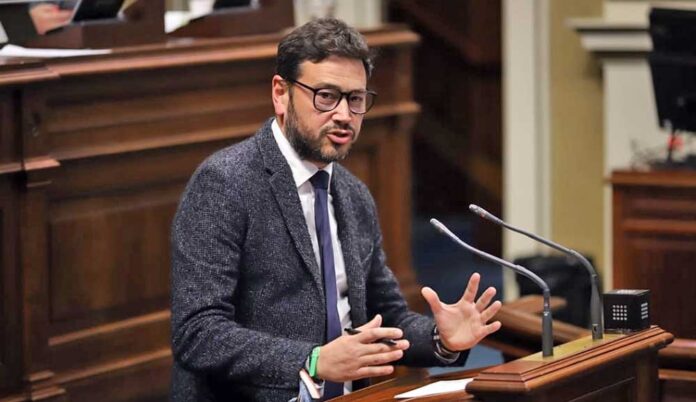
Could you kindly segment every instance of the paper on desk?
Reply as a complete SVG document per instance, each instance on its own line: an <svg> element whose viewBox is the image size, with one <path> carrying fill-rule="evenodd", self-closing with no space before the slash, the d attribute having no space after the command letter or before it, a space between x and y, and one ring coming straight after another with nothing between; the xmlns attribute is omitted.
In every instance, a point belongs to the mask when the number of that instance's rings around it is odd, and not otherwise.
<svg viewBox="0 0 696 402"><path fill-rule="evenodd" d="M403 399L427 396L438 394L465 390L467 384L473 380L473 378L468 378L466 379L454 380L438 381L427 385L395 396L396 399Z"/></svg>
<svg viewBox="0 0 696 402"><path fill-rule="evenodd" d="M170 33L183 26L187 24L193 17L191 13L186 11L167 11L165 14L165 32Z"/></svg>
<svg viewBox="0 0 696 402"><path fill-rule="evenodd" d="M1 49L0 50L0 56L13 57L44 58L49 58L72 57L79 56L98 55L111 53L111 49L57 49L35 48L27 48L11 44L8 44Z"/></svg>

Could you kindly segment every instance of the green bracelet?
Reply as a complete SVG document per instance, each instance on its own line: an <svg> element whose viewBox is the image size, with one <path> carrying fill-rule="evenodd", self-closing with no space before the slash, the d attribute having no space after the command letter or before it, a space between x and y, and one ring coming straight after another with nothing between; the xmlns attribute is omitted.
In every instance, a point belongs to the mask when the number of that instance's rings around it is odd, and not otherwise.
<svg viewBox="0 0 696 402"><path fill-rule="evenodd" d="M313 378L317 377L316 376L317 370L317 364L319 356L320 351L320 347L318 346L312 350L310 358L309 367L309 375Z"/></svg>

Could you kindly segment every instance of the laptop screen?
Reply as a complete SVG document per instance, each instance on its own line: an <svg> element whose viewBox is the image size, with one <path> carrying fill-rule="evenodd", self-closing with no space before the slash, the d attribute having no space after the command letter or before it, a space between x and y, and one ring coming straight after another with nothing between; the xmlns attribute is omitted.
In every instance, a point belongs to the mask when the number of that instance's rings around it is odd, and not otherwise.
<svg viewBox="0 0 696 402"><path fill-rule="evenodd" d="M90 20L109 19L116 18L125 0L80 0L75 7L72 19L72 22L77 22Z"/></svg>

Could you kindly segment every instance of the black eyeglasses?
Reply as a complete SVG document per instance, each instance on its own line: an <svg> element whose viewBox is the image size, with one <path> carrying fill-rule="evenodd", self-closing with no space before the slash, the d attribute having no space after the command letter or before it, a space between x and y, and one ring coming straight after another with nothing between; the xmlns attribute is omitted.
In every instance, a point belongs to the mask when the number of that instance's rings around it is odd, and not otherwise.
<svg viewBox="0 0 696 402"><path fill-rule="evenodd" d="M327 112L334 110L340 103L344 96L347 100L348 106L350 111L357 114L365 114L370 110L374 103L377 93L373 91L365 90L356 90L348 92L342 92L334 88L315 88L295 80L286 79L286 81L300 86L309 90L313 93L313 105L318 111Z"/></svg>

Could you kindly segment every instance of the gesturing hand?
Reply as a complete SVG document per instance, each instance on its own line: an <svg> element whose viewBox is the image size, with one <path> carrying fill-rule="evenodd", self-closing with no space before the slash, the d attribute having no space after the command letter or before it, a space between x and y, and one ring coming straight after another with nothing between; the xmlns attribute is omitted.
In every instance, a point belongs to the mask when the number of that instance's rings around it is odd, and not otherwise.
<svg viewBox="0 0 696 402"><path fill-rule="evenodd" d="M488 335L496 331L501 327L501 323L497 321L490 324L486 324L498 311L502 305L499 301L491 302L496 293L495 288L489 287L476 302L474 302L479 285L480 277L479 273L474 273L471 277L462 298L455 304L446 304L441 302L436 292L427 286L422 289L422 294L430 306L434 316L442 342L446 348L452 351L460 351L471 348Z"/></svg>
<svg viewBox="0 0 696 402"><path fill-rule="evenodd" d="M403 352L410 346L408 340L403 339L396 341L396 346L391 346L376 342L381 338L398 339L403 337L403 331L398 328L381 327L382 319L381 315L376 315L371 321L358 328L361 333L354 335L342 335L331 342L321 347L317 364L317 376L322 379L337 382L344 382L369 377L389 375L395 370L389 363L398 360L403 356Z"/></svg>

